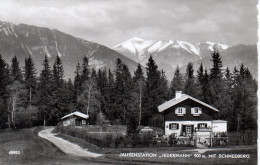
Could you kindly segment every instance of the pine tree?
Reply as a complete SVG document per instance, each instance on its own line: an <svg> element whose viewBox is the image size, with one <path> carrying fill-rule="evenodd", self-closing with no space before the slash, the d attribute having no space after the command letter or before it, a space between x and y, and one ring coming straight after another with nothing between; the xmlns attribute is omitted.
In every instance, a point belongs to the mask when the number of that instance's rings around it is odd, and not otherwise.
<svg viewBox="0 0 260 165"><path fill-rule="evenodd" d="M204 71L202 63L201 62L199 69L197 71L197 80L199 85L201 85L203 81L204 73Z"/></svg>
<svg viewBox="0 0 260 165"><path fill-rule="evenodd" d="M196 98L200 100L204 99L203 98L202 89L203 80L204 76L204 71L202 63L201 62L200 66L197 71L196 79L194 89L195 87L196 93Z"/></svg>
<svg viewBox="0 0 260 165"><path fill-rule="evenodd" d="M236 119L234 114L236 114L236 110L234 108L234 96L233 81L232 77L233 77L231 73L230 72L229 68L227 67L224 74L223 85L224 85L223 88L225 92L225 95L221 96L223 97L223 102L222 100L223 105L221 107L221 112L219 115L219 117L223 119L228 121L229 125L229 130L234 130L234 122Z"/></svg>
<svg viewBox="0 0 260 165"><path fill-rule="evenodd" d="M66 84L66 90L65 94L66 92L66 97L68 100L68 105L69 103L68 108L69 111L67 112L72 113L74 110L75 112L76 104L76 103L74 99L75 99L75 94L74 96L75 92L75 89L71 79L70 78Z"/></svg>
<svg viewBox="0 0 260 165"><path fill-rule="evenodd" d="M165 73L162 69L161 71L160 81L159 92L158 94L159 98L158 103L161 104L167 101L168 99L168 94L169 96L168 90L169 92L168 87L168 81L166 77Z"/></svg>
<svg viewBox="0 0 260 165"><path fill-rule="evenodd" d="M32 124L32 119L37 117L34 116L30 116L32 115L36 115L36 105L31 105L33 104L33 100L35 100L36 90L36 78L37 80L36 74L37 74L36 70L35 65L30 55L28 58L25 58L24 78L25 87L27 91L27 99L26 104L27 108L26 110L29 117L29 121L28 123L29 127L31 127L33 123Z"/></svg>
<svg viewBox="0 0 260 165"><path fill-rule="evenodd" d="M113 122L115 118L114 113L114 104L116 96L115 95L115 83L114 76L109 68L108 75L108 79L107 84L105 88L105 92L104 96L103 96L106 103L105 108L106 109L105 112L109 119L109 120Z"/></svg>
<svg viewBox="0 0 260 165"><path fill-rule="evenodd" d="M113 105L113 109L114 107L113 113L114 119L122 119L122 109L123 109L122 104L124 92L124 88L123 71L123 63L121 59L119 57L116 61L116 67L114 72L115 74L115 86L114 84L115 99ZM123 122L122 120L120 121Z"/></svg>
<svg viewBox="0 0 260 165"><path fill-rule="evenodd" d="M15 55L12 59L11 70L11 74L13 81L18 81L22 82L23 77L22 74L21 69L19 65L19 63L16 56Z"/></svg>
<svg viewBox="0 0 260 165"><path fill-rule="evenodd" d="M211 71L210 74L210 79L213 80L217 80L222 79L222 72L221 68L222 66L222 62L221 57L219 53L215 48L211 56L212 57L211 61L213 61L213 66L210 71Z"/></svg>
<svg viewBox="0 0 260 165"><path fill-rule="evenodd" d="M202 101L211 105L212 105L212 96L210 82L210 77L208 73L207 74L207 69L205 69L203 78L202 83L202 88L201 86L202 92Z"/></svg>
<svg viewBox="0 0 260 165"><path fill-rule="evenodd" d="M50 111L52 108L51 104L53 88L53 82L52 73L49 65L49 61L47 57L48 56L45 56L43 64L43 68L40 74L38 91L38 95L37 93L39 99L38 104L40 112L39 117L40 120L44 122L43 123L44 125L49 124L48 121L49 120L51 119L51 115Z"/></svg>
<svg viewBox="0 0 260 165"><path fill-rule="evenodd" d="M77 96L78 97L80 93L81 83L81 68L79 62L76 67L75 73L74 84L74 102L78 101L77 100Z"/></svg>
<svg viewBox="0 0 260 165"><path fill-rule="evenodd" d="M53 78L54 82L58 88L59 87L62 86L64 82L63 77L64 79L64 71L63 67L62 62L59 56L57 55L55 62L53 66Z"/></svg>
<svg viewBox="0 0 260 165"><path fill-rule="evenodd" d="M194 97L196 97L196 89L194 88L195 86L195 80L193 67L192 63L188 63L186 71L186 78L184 88L184 93Z"/></svg>
<svg viewBox="0 0 260 165"><path fill-rule="evenodd" d="M68 100L69 96L67 96L68 90L67 90L65 82L63 78L64 78L64 72L62 62L59 56L57 56L55 62L53 66L53 82L54 87L52 93L52 98L51 100L52 108L50 112L51 113L51 117L50 120L52 124L57 124L57 123L62 116L67 115L70 110L68 109L69 103L70 105L70 100Z"/></svg>
<svg viewBox="0 0 260 165"><path fill-rule="evenodd" d="M8 124L9 128L11 127L10 122L10 115L8 112L8 101L9 93L7 87L11 82L9 67L5 60L2 57L0 53L0 128L6 128Z"/></svg>
<svg viewBox="0 0 260 165"><path fill-rule="evenodd" d="M89 68L88 59L89 58L85 57L84 56L82 66L81 81L81 85L87 80L89 79L89 73L90 75Z"/></svg>
<svg viewBox="0 0 260 165"><path fill-rule="evenodd" d="M143 98L145 86L145 79L144 74L142 68L140 64L138 64L138 66L135 72L134 73L133 81L134 83L134 92L135 92L139 95L136 97L138 101L137 101L139 105L139 109L138 122L139 127L141 124L142 116L142 112Z"/></svg>
<svg viewBox="0 0 260 165"><path fill-rule="evenodd" d="M175 96L175 92L178 91L182 91L184 87L183 86L184 82L182 74L181 74L178 65L175 71L174 76L171 82L170 89L170 98L174 98Z"/></svg>
<svg viewBox="0 0 260 165"><path fill-rule="evenodd" d="M217 108L217 109L221 109L224 101L222 96L226 94L225 93L223 90L223 75L221 67L222 67L222 62L221 57L218 51L216 50L214 50L211 56L212 57L211 61L213 62L213 65L211 69L210 70L210 75L211 91L213 98L212 97L213 106Z"/></svg>
<svg viewBox="0 0 260 165"><path fill-rule="evenodd" d="M158 69L158 67L154 60L152 56L149 57L146 69L147 74L146 85L145 95L144 102L145 102L144 107L144 115L143 121L145 125L148 124L149 120L151 120L152 116L157 113L158 113L157 106L159 105L158 100L158 94L160 86L160 72Z"/></svg>
<svg viewBox="0 0 260 165"><path fill-rule="evenodd" d="M233 121L235 124L235 128L232 128L238 132L250 129L256 129L256 119L255 117L257 113L257 94L256 96L257 90L257 86L255 81L253 80L251 75L248 69L245 68L243 64L241 64L240 69L239 71L235 70L234 71L236 74L235 78L234 91L234 110L236 115L234 120Z"/></svg>

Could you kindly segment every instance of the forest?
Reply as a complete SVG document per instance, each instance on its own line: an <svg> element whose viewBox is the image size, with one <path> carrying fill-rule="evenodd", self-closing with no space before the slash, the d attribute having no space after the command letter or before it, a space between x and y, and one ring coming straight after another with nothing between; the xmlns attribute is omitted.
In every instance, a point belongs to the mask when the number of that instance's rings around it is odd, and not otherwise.
<svg viewBox="0 0 260 165"><path fill-rule="evenodd" d="M75 66L75 75L74 79L65 80L65 75L61 58L58 55L52 67L46 55L44 59L41 70L37 72L34 62L30 56L25 58L25 66L21 67L16 57L13 57L10 65L0 56L0 129L11 128L16 129L44 125L57 125L61 117L69 113L77 111L90 115L89 124L100 124L105 123L127 125L129 131L135 130L138 125L161 127L163 128L163 116L158 111L157 106L175 97L175 91L181 91L213 106L221 111L216 118L228 121L228 130L232 132L241 132L247 130L257 130L257 82L252 76L249 69L242 64L236 67L231 70L227 67L222 66L222 61L220 53L216 50L211 53L212 68L205 68L202 63L197 71L194 71L192 63L187 64L186 73L181 73L177 65L176 70L171 72L174 76L172 80L168 81L163 70L159 70L152 56L151 55L146 65L146 70L139 64L132 76L127 66L119 57L115 62L115 70L107 68L99 69L91 68L87 57L83 58L82 62Z"/></svg>

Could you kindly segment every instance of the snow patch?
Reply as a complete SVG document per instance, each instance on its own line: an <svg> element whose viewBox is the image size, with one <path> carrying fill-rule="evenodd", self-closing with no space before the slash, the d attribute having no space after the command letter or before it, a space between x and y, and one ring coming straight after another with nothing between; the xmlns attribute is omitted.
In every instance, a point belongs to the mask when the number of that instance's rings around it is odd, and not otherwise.
<svg viewBox="0 0 260 165"><path fill-rule="evenodd" d="M56 51L59 57L61 57L62 56L58 49L57 42L55 34L53 34L55 42L55 45Z"/></svg>
<svg viewBox="0 0 260 165"><path fill-rule="evenodd" d="M26 47L30 55L33 55L31 51L28 46L27 44Z"/></svg>
<svg viewBox="0 0 260 165"><path fill-rule="evenodd" d="M13 33L16 37L17 39L18 37L13 28L13 26L11 26L11 29Z"/></svg>
<svg viewBox="0 0 260 165"><path fill-rule="evenodd" d="M51 56L46 46L44 46L44 51L45 51L48 58L51 58Z"/></svg>
<svg viewBox="0 0 260 165"><path fill-rule="evenodd" d="M106 65L103 61L94 59L94 57L91 57L89 60L89 65L97 70L105 67Z"/></svg>

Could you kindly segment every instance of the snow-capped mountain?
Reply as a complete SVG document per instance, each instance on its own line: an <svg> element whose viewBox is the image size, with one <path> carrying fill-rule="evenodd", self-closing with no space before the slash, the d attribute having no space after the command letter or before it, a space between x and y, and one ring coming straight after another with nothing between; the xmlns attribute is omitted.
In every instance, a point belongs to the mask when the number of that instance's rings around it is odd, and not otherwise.
<svg viewBox="0 0 260 165"><path fill-rule="evenodd" d="M134 37L117 45L113 47L113 49L121 53L131 59L142 64L145 64L150 55L152 55L156 58L158 58L166 56L170 53L172 57L179 56L178 58L183 58L180 56L186 56L187 58L191 58L192 62L195 59L201 58L201 57L205 56L205 54L214 50L214 48L218 49L220 51L225 50L229 47L228 46L224 44L209 42L210 41L204 42L200 42L193 44L190 43L185 41L181 41L175 40L177 41L170 40L166 41L160 40L145 40L135 37ZM179 67L180 66L184 65L181 63L179 63Z"/></svg>
<svg viewBox="0 0 260 165"><path fill-rule="evenodd" d="M225 50L229 48L229 46L224 44L219 43L215 43L207 41L203 42L198 42L194 44L196 49L199 51L201 57L204 57L210 55L211 52L215 49L216 49L221 52L221 51Z"/></svg>
<svg viewBox="0 0 260 165"><path fill-rule="evenodd" d="M129 67L130 71L132 72L137 68L137 63L131 60L117 52L111 49L93 42L91 42L78 38L72 36L64 33L57 30L51 30L51 29L22 24L16 25L11 23L5 22L0 22L0 53L5 60L10 63L12 57L16 55L20 62L22 67L24 64L24 58L30 55L32 56L34 62L35 62L38 74L42 68L42 63L45 55L47 55L50 62L51 67L57 55L61 57L62 60L66 78L73 78L75 69L78 62L82 63L83 56L89 56L89 63L92 67L99 68L104 68L104 67L113 69L115 62L117 58L121 58Z"/></svg>
<svg viewBox="0 0 260 165"><path fill-rule="evenodd" d="M237 65L237 68L242 63L249 67L255 77L257 77L257 69L251 64L255 64L257 61L257 52L255 48L257 46L240 46L230 46L220 43L215 43L207 41L194 43L194 44L185 41L171 40L166 41L162 40L145 40L135 37L116 45L112 48L122 54L128 58L141 64L145 66L151 54L159 68L164 70L169 80L172 78L177 65L181 68L184 73L186 69L186 65L190 62L194 63L194 69L196 70L201 61L207 68L211 68L212 62L210 61L212 50L217 49L223 57L223 67L228 66L231 68ZM249 56L250 54L250 58L245 58ZM237 48L240 51L236 51Z"/></svg>

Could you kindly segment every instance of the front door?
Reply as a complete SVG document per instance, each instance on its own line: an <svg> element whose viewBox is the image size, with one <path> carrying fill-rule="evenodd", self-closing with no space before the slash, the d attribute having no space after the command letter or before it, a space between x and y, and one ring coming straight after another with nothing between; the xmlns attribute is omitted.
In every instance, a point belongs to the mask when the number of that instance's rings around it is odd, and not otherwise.
<svg viewBox="0 0 260 165"><path fill-rule="evenodd" d="M192 136L193 132L193 130L194 126L192 125L183 125L183 136L187 136L188 137Z"/></svg>
<svg viewBox="0 0 260 165"><path fill-rule="evenodd" d="M188 125L187 127L186 125L186 136L191 136L192 134L192 126Z"/></svg>

